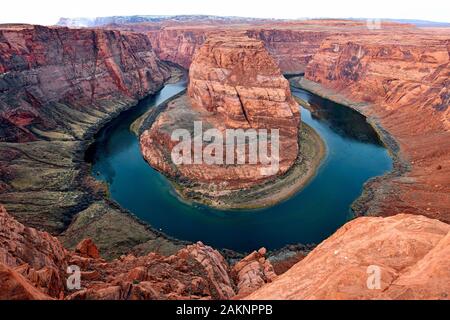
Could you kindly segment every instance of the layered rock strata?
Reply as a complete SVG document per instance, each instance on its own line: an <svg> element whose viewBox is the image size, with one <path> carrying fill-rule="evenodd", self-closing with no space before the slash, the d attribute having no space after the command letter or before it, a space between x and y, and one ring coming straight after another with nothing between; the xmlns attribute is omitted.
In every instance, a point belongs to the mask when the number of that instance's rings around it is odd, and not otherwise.
<svg viewBox="0 0 450 320"><path fill-rule="evenodd" d="M141 34L121 33L117 31L84 30L73 30L65 28L49 28L37 26L14 26L1 28L0 39L1 107L0 111L2 126L1 142L27 142L45 139L73 140L82 138L86 128L78 128L79 120L92 121L103 113L113 111L106 110L102 103L116 99L122 103L129 103L157 90L169 76L169 69L157 59L147 38Z"/></svg>
<svg viewBox="0 0 450 320"><path fill-rule="evenodd" d="M277 276L274 271L272 264L265 258L266 251L263 247L259 250L253 252L243 259L235 264L232 269L232 273L237 281L238 292L238 296L234 297L235 300L240 297L244 297L258 289L267 283L270 283L275 280Z"/></svg>
<svg viewBox="0 0 450 320"><path fill-rule="evenodd" d="M302 85L307 88L327 97L350 105L367 116L378 127L385 141L398 156L394 174L376 179L370 183L364 196L355 206L358 212L374 215L389 215L404 211L436 218L446 222L450 221L450 88L449 82L450 72L450 48L449 44L450 32L443 30L439 32L411 31L393 35L382 32L356 37L351 36L331 38L323 43L320 49L308 66Z"/></svg>
<svg viewBox="0 0 450 320"><path fill-rule="evenodd" d="M86 221L87 215L80 221L91 226L92 233L87 234L85 229L77 229L81 232L78 236L73 228L69 233L72 238L97 237L113 232L117 238L108 237L102 239L102 249L120 248L113 255L120 254L139 244L147 243L152 248L169 246L171 251L174 246L162 237L108 202L96 202L105 196L105 188L90 177L89 168L84 162L83 155L91 137L105 122L136 103L138 99L157 91L170 76L170 68L156 57L146 35L103 30L53 28L25 25L1 25L0 30L0 201L22 222L57 234L65 230L77 213L88 211L90 223ZM127 230L118 231L112 223L100 222L113 216L120 225L127 225ZM100 233L94 231L94 225L103 225ZM70 238L66 238L69 245L77 245ZM159 245L152 245L155 240Z"/></svg>
<svg viewBox="0 0 450 320"><path fill-rule="evenodd" d="M201 243L187 246L170 256L162 256L154 252L140 256L129 254L108 262L99 257L99 250L91 239L85 239L78 245L75 251L66 250L57 239L46 233L24 226L9 215L2 206L0 209L0 299L67 299L71 300L90 299L126 300L171 299L230 299L238 295L247 294L249 289L254 290L275 278L270 263L264 258L265 248L247 257L236 265L233 271L222 255L217 251ZM68 273L68 266L79 268L81 282L79 288L69 288L66 282L73 273Z"/></svg>
<svg viewBox="0 0 450 320"><path fill-rule="evenodd" d="M141 135L141 146L144 157L153 167L173 178L206 185L211 194L251 187L274 177L282 175L293 165L299 154L298 131L300 117L298 105L291 95L288 81L282 76L275 62L266 51L262 42L245 37L217 36L208 40L197 52L190 69L187 95L169 103L167 107L155 120L151 127ZM194 158L190 163L174 164L172 151L177 142L172 140L172 134L177 129L185 129L195 134L195 122L201 122L203 132L210 129L216 129L223 138L222 154L214 155L220 157L220 163L208 163L207 158L197 164ZM250 163L250 144L260 142L244 141L245 163L238 163L238 146L235 140L226 139L228 129L234 129L243 131L252 130L258 135L262 128L268 134L267 145L268 156L273 156L276 162L274 171L270 172L272 164L264 163L260 158ZM204 158L209 145L203 139L201 149ZM272 139L273 129L279 132L279 141ZM233 161L228 162L228 149L232 147ZM279 155L270 155L272 146ZM191 151L195 158L195 145Z"/></svg>
<svg viewBox="0 0 450 320"><path fill-rule="evenodd" d="M150 23L139 23L122 25L106 26L105 27L139 32L147 34L159 58L165 61L170 61L178 64L188 69L198 48L204 43L207 38L218 34L230 32L237 33L259 40L263 41L266 48L278 64L283 73L303 73L310 60L320 47L322 41L332 36L350 34L365 34L368 30L366 21L334 20L312 20L287 22L277 21L263 21L252 23L245 22L237 23L211 23L205 24L200 22L190 21L182 23L169 21ZM411 26L404 24L399 24L387 22L383 22L383 29L388 29L392 32L398 32Z"/></svg>

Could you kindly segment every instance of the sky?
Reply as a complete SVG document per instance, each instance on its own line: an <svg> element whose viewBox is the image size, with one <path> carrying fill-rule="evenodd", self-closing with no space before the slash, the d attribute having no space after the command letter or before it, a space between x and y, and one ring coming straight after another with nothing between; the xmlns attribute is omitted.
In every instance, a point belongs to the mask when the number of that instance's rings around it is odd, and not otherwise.
<svg viewBox="0 0 450 320"><path fill-rule="evenodd" d="M48 25L56 24L60 17L97 17L119 15L164 15L197 14L267 18L280 18L284 19L328 17L333 18L375 18L416 19L443 22L450 22L450 0L321 0L214 0L73 0L69 1L59 0L11 0L3 2L0 14L0 23L28 23Z"/></svg>

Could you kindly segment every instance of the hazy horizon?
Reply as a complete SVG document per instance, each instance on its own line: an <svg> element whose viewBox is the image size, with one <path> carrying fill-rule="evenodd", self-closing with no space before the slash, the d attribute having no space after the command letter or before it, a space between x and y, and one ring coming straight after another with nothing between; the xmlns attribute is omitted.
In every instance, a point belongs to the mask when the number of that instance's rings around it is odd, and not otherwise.
<svg viewBox="0 0 450 320"><path fill-rule="evenodd" d="M118 0L101 1L81 0L74 2L69 2L46 0L37 1L23 0L7 4L6 9L0 12L0 23L26 23L48 25L55 25L60 18L90 18L116 16L152 15L161 16L186 15L205 15L276 19L370 19L421 20L445 23L450 23L450 2L442 0L413 1L400 1L382 0L374 1L342 0L338 2L327 0L316 0L312 3L303 4L286 0L267 0L251 1L229 0L225 2L197 0L186 1L180 0L168 0L164 2L151 0L129 0L125 3Z"/></svg>

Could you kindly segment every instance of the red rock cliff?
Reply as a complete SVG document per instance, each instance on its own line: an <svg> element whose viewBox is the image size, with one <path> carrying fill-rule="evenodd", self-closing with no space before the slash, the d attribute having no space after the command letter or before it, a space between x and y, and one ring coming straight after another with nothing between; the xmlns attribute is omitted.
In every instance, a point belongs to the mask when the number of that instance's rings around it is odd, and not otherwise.
<svg viewBox="0 0 450 320"><path fill-rule="evenodd" d="M101 105L102 101L113 100L135 100L153 92L162 85L169 74L167 69L154 54L149 40L143 34L121 33L116 31L58 28L50 28L38 26L7 26L0 28L0 120L1 127L0 136L1 141L31 141L45 135L45 131L57 131L61 134L77 135L67 123L73 121L77 111L91 110L106 112L105 107ZM55 103L64 103L69 110L62 106Z"/></svg>
<svg viewBox="0 0 450 320"><path fill-rule="evenodd" d="M343 98L359 103L357 108L377 122L393 136L399 143L401 157L408 163L401 175L374 182L373 186L376 191L370 204L369 214L390 214L407 210L411 213L420 214L450 222L450 97L449 32L444 30L426 32L410 30L394 34L382 31L361 36L332 37L323 43L320 49L308 66L305 77L331 91L320 92L339 100ZM313 83L310 88L315 88Z"/></svg>
<svg viewBox="0 0 450 320"><path fill-rule="evenodd" d="M90 179L89 169L83 161L83 154L90 138L106 121L136 103L138 99L159 89L170 75L170 69L156 57L146 35L118 31L58 28L27 25L1 25L0 30L0 200L16 218L29 225L55 233L64 232L74 215L89 207L102 189ZM102 214L108 211L103 205ZM110 207L109 213L116 211Z"/></svg>

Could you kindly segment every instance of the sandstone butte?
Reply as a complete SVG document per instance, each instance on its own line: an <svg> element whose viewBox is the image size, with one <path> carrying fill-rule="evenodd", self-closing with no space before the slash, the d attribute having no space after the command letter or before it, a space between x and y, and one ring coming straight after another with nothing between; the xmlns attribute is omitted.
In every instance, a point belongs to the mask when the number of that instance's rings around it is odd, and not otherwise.
<svg viewBox="0 0 450 320"><path fill-rule="evenodd" d="M218 251L199 243L183 248L175 254L167 257L153 253L143 256L126 255L109 262L98 257L98 249L90 239L83 240L75 252L64 248L58 239L46 233L22 225L0 207L0 299L106 299L111 300L138 299L448 299L450 288L450 225L421 216L400 214L393 217L362 217L348 223L315 249L304 259L281 276L275 275L271 263L265 258L266 250L261 248L230 267ZM81 289L73 291L66 289L67 265L78 265L81 269ZM381 289L375 290L367 288L367 268L373 264L381 269Z"/></svg>
<svg viewBox="0 0 450 320"><path fill-rule="evenodd" d="M289 83L282 75L277 64L264 47L263 42L243 36L235 35L216 35L208 39L196 53L189 70L188 98L168 104L167 109L160 114L150 128L141 135L141 148L145 159L155 168L170 176L188 180L194 183L204 183L214 190L219 189L221 194L226 190L238 190L256 185L275 176L284 174L294 163L299 153L298 132L300 117L298 105L291 95ZM174 129L181 128L191 129L194 125L193 121L203 121L203 128L216 128L225 136L225 129L266 129L269 135L273 129L279 130L279 171L268 172L270 165L259 162L255 165L246 160L246 164L225 164L226 154L224 153L223 164L208 164L204 163L175 165L170 157L172 149L177 142L171 141L171 135ZM227 150L226 145L232 143L226 139L223 150ZM187 109L182 104L188 105ZM246 151L248 158L248 147Z"/></svg>

